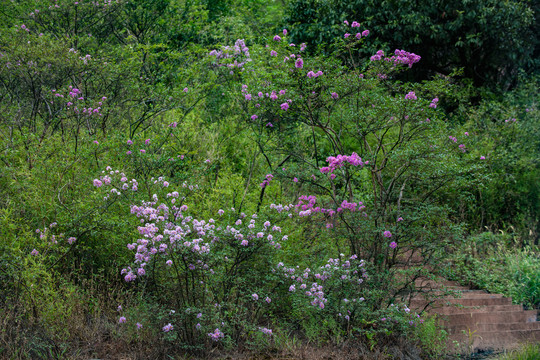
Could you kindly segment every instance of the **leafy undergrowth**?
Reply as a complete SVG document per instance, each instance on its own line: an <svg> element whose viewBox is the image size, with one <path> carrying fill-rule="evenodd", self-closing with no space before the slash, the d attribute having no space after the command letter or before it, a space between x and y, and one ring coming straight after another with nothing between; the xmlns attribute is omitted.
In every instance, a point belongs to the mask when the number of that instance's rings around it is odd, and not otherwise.
<svg viewBox="0 0 540 360"><path fill-rule="evenodd" d="M452 257L451 266L443 268L443 272L449 279L456 280L479 289L483 289L493 293L499 293L512 298L515 304L522 304L529 309L540 309L540 256L534 246L516 247L509 236L484 233L470 238L459 248L455 251Z"/></svg>

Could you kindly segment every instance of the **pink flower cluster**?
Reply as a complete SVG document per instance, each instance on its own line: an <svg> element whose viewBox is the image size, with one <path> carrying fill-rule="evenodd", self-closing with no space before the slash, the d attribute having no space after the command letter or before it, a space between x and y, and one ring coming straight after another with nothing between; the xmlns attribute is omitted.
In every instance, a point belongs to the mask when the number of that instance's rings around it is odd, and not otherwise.
<svg viewBox="0 0 540 360"><path fill-rule="evenodd" d="M385 60L388 61L392 62L397 65L397 64L401 64L408 65L410 69L411 67L412 69L413 64L419 62L422 58L418 55L402 50L396 49L394 52L394 56L386 58Z"/></svg>
<svg viewBox="0 0 540 360"><path fill-rule="evenodd" d="M319 71L315 73L314 71L310 71L307 73L307 77L310 78L316 78L323 75L323 72L319 70Z"/></svg>
<svg viewBox="0 0 540 360"><path fill-rule="evenodd" d="M273 179L273 175L271 174L267 174L265 178L261 184L260 183L261 188L265 188L272 180Z"/></svg>
<svg viewBox="0 0 540 360"><path fill-rule="evenodd" d="M69 86L68 89L69 92L65 95L55 90L51 90L55 98L60 98L62 99L67 98L67 102L64 104L60 104L61 108L64 108L73 114L98 117L104 116L102 114L102 108L103 102L107 101L107 97L103 97L99 100L92 103L87 99L82 96L82 92L78 89L73 87L74 86ZM55 102L51 100L51 104L54 104ZM91 104L91 106L87 106L87 104Z"/></svg>
<svg viewBox="0 0 540 360"><path fill-rule="evenodd" d="M214 341L219 341L224 338L224 333L219 330L219 328L216 328L214 331L214 332L206 334Z"/></svg>
<svg viewBox="0 0 540 360"><path fill-rule="evenodd" d="M284 276L294 282L289 288L289 292L296 292L296 287L303 291L301 293L309 299L312 306L324 309L328 300L325 296L324 287L325 282L331 279L338 279L343 282L356 286L361 285L368 276L364 267L365 263L363 260L357 260L357 256L353 255L348 259L342 259L338 258L334 259L330 258L326 265L320 267L319 271L315 272L308 268L297 273L297 267L292 267L288 268L281 263L277 264L277 268ZM351 302L364 301L364 298L357 298L345 302L353 301ZM341 253L341 257L345 256Z"/></svg>
<svg viewBox="0 0 540 360"><path fill-rule="evenodd" d="M393 56L388 57L384 58L385 54L383 50L378 50L375 55L371 56L370 59L372 61L380 61L382 60L393 63L394 65L398 65L402 64L407 65L411 68L413 64L419 62L422 58L418 55L402 50L396 49Z"/></svg>
<svg viewBox="0 0 540 360"><path fill-rule="evenodd" d="M234 72L234 68L242 70L245 63L251 61L249 50L245 43L243 39L237 39L234 46L225 46L220 50L212 50L208 55L216 58L215 67L225 67L229 69L231 76ZM234 61L228 60L226 59L234 59Z"/></svg>
<svg viewBox="0 0 540 360"><path fill-rule="evenodd" d="M362 167L369 163L367 161L363 162L361 158L359 157L357 153L353 152L350 156L344 155L338 155L335 157L332 156L327 158L328 165L327 167L323 167L319 170L323 173L328 173L332 174L335 169L342 167L347 163L353 166L360 166Z"/></svg>
<svg viewBox="0 0 540 360"><path fill-rule="evenodd" d="M46 226L42 229L36 229L36 234L39 234L39 240L48 240L49 245L54 245L58 244L58 241L62 241L65 237L64 233L57 234L53 234L52 230L58 226L56 222L52 222L48 227ZM76 237L70 237L66 239L66 240L69 245L73 244L77 241ZM35 248L31 253L31 255L36 256L40 253Z"/></svg>
<svg viewBox="0 0 540 360"><path fill-rule="evenodd" d="M128 181L128 180L124 173L122 173L118 170L113 170L109 165L104 172L102 170L102 176L98 179L93 179L93 185L98 188L111 186L111 188L103 199L106 200L109 198L111 194L121 195L121 191L117 189L125 190L138 191L138 182L134 179ZM113 182L117 184L113 187Z"/></svg>
<svg viewBox="0 0 540 360"><path fill-rule="evenodd" d="M412 100L417 100L417 96L416 96L414 91L413 91L409 92L409 93L405 95L405 99Z"/></svg>

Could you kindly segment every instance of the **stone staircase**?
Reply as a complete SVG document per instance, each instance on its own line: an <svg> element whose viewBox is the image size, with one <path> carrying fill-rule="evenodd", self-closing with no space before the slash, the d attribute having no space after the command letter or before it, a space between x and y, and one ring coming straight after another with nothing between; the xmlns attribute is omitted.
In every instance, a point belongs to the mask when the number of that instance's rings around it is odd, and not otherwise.
<svg viewBox="0 0 540 360"><path fill-rule="evenodd" d="M410 308L418 311L423 310L428 305L426 312L439 315L442 323L449 333L449 349L454 347L455 341L459 342L462 351L471 352L510 349L526 342L540 343L540 323L537 310L524 310L522 305L512 305L512 298L506 298L499 294L491 294L481 290L471 290L470 288L461 286L456 282L442 280L438 281L418 279L415 286L422 292L410 300ZM441 299L429 299L435 294L441 294L445 289L461 293L461 297L445 296Z"/></svg>

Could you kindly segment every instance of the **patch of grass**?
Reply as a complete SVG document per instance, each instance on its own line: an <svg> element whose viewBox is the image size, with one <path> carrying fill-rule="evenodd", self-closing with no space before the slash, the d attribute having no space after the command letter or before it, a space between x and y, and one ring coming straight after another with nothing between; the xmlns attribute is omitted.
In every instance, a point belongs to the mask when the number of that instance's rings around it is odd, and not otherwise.
<svg viewBox="0 0 540 360"><path fill-rule="evenodd" d="M536 360L540 359L540 344L527 344L520 348L512 351L499 357L498 360Z"/></svg>

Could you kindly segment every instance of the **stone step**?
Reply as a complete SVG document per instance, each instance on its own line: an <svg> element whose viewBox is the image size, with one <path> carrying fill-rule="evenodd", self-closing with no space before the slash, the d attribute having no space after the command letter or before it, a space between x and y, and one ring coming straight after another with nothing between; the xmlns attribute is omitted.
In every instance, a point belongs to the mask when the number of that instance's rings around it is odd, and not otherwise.
<svg viewBox="0 0 540 360"><path fill-rule="evenodd" d="M424 279L420 278L422 279L416 279L415 282L415 286L418 288L425 288L438 289L444 287L453 289L457 289L457 288L465 290L469 290L470 288L462 285L455 281L442 280L438 280Z"/></svg>
<svg viewBox="0 0 540 360"><path fill-rule="evenodd" d="M501 294L491 294L486 292L482 290L470 290L466 291L461 291L457 294L461 296L459 297L444 296L443 299L457 299L455 298L464 299L476 299L483 298L481 299L501 298L505 297ZM427 298L431 298L442 295L443 293L439 291L432 291L434 292L416 294L411 300L425 300L427 296Z"/></svg>
<svg viewBox="0 0 540 360"><path fill-rule="evenodd" d="M468 330L480 332L489 332L512 331L519 330L523 331L532 330L540 330L540 322L536 321L537 322L519 323L506 323L484 324L476 324L471 326L465 325L451 325L447 326L448 334L462 334L463 331L468 332Z"/></svg>
<svg viewBox="0 0 540 360"><path fill-rule="evenodd" d="M465 306L485 306L508 305L512 305L512 299L503 297L495 298L489 297L483 298L479 298L466 299L462 298L446 298L434 301L431 305L433 307L439 307L449 305L451 306L457 304ZM410 307L415 309L420 308L424 308L427 303L427 300L411 300Z"/></svg>
<svg viewBox="0 0 540 360"><path fill-rule="evenodd" d="M466 307L453 305L451 306L433 307L429 312L434 313L441 315L465 314L484 313L507 312L519 312L523 311L522 305L495 305L472 307Z"/></svg>
<svg viewBox="0 0 540 360"><path fill-rule="evenodd" d="M478 331L470 334L454 334L449 337L449 346L455 341L459 342L470 350L499 350L516 346L518 344L528 342L536 343L540 342L540 330L509 330L505 331L486 331L488 332Z"/></svg>
<svg viewBox="0 0 540 360"><path fill-rule="evenodd" d="M502 323L535 322L537 319L537 310L529 310L525 311L511 311L483 313L484 312L461 314L453 314L441 316L444 326L461 325L467 325L471 327L476 324L483 323L485 324Z"/></svg>

